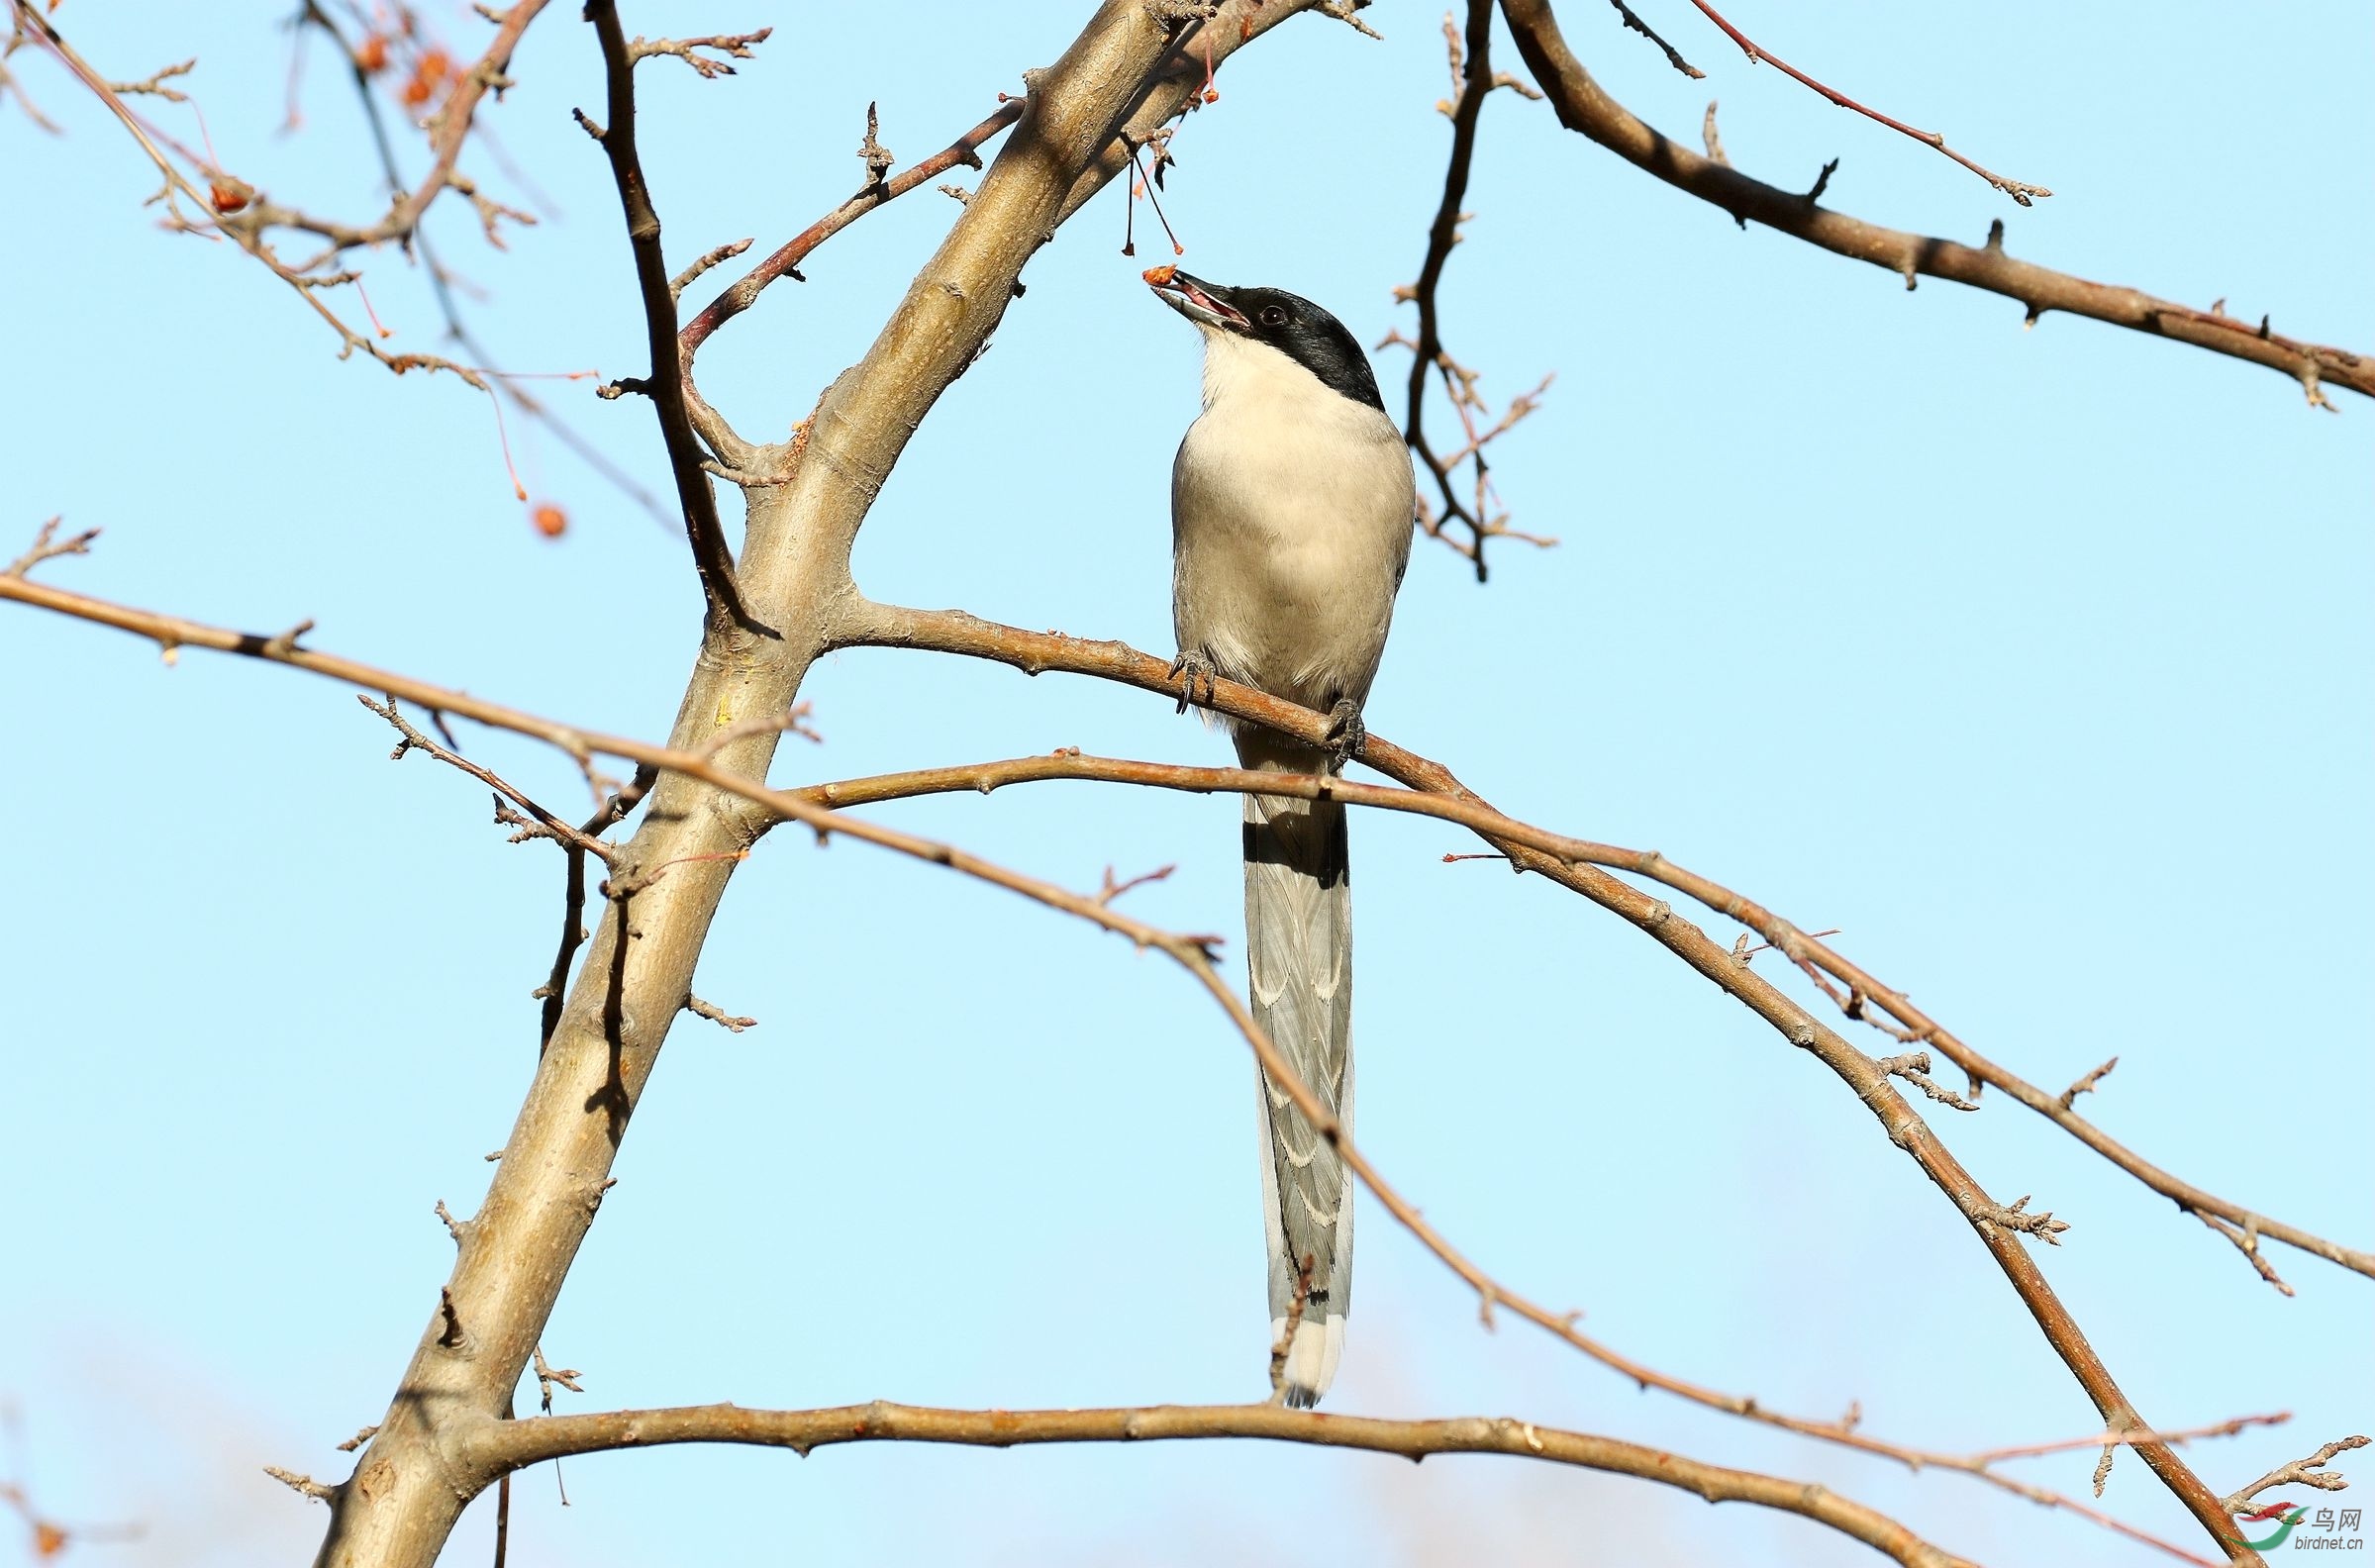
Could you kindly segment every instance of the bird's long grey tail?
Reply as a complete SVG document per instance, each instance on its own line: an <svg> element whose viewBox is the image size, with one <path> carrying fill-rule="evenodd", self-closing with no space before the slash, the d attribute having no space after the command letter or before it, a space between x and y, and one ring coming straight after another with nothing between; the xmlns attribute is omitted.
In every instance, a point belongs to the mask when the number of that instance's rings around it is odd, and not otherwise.
<svg viewBox="0 0 2375 1568"><path fill-rule="evenodd" d="M1351 918L1346 823L1339 803L1248 795L1244 798L1243 840L1248 966L1252 1015L1304 1082L1349 1130L1353 1098L1351 1054ZM1349 1307L1353 1216L1351 1182L1340 1158L1279 1088L1261 1075L1259 1116L1272 1344L1284 1338L1291 1319L1297 1325L1282 1368L1288 1405L1308 1408L1327 1392L1336 1370ZM1239 756L1246 767L1317 774L1326 768L1328 754L1259 731L1237 735ZM1299 1287L1304 1293L1300 1317L1294 1307Z"/></svg>

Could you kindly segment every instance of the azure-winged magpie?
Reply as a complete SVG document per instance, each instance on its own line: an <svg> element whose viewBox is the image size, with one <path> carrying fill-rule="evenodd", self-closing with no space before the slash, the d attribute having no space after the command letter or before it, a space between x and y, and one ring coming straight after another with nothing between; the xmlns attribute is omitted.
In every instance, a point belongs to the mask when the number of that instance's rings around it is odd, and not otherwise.
<svg viewBox="0 0 2375 1568"><path fill-rule="evenodd" d="M1173 466L1174 615L1183 707L1199 681L1217 674L1331 716L1330 746L1312 747L1251 725L1234 726L1236 747L1246 768L1317 773L1337 770L1362 741L1361 709L1377 671L1413 539L1414 470L1360 345L1334 316L1308 300L1274 288L1218 286L1173 267L1156 267L1144 279L1204 337L1203 411L1181 443ZM1352 1114L1349 872L1344 815L1336 802L1246 796L1242 830L1250 996L1254 1017L1302 1079L1348 1128ZM1289 1405L1308 1408L1329 1389L1340 1356L1350 1293L1352 1186L1339 1156L1265 1076L1259 1114L1272 1343L1284 1337L1299 1287L1305 1305L1282 1371Z"/></svg>

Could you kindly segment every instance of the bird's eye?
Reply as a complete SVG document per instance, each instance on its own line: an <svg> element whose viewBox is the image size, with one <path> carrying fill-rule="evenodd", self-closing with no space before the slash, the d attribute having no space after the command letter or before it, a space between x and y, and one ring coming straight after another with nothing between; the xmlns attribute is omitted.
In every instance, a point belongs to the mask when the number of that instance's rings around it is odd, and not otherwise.
<svg viewBox="0 0 2375 1568"><path fill-rule="evenodd" d="M1286 310L1277 304L1261 309L1259 320L1263 326L1273 328L1283 327L1288 319Z"/></svg>

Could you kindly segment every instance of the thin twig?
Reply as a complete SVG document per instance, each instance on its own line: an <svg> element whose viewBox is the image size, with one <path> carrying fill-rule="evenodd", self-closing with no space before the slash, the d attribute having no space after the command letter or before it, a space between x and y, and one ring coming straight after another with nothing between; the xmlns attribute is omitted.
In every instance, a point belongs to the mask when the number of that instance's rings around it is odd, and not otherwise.
<svg viewBox="0 0 2375 1568"><path fill-rule="evenodd" d="M2337 1454L2369 1446L2370 1438L2365 1435L2353 1435L2324 1445L2312 1455L2283 1465L2224 1499L2222 1506L2229 1516L2244 1513L2260 1493L2279 1486L2302 1485L2326 1491L2346 1490L2349 1483L2343 1475L2326 1468Z"/></svg>
<svg viewBox="0 0 2375 1568"><path fill-rule="evenodd" d="M2093 1092L2104 1077L2117 1067L2120 1058L2115 1055L2083 1075L2059 1096L2057 1102L2063 1111L2069 1111L2079 1095Z"/></svg>
<svg viewBox="0 0 2375 1568"><path fill-rule="evenodd" d="M22 579L36 566L45 561L69 554L88 554L90 545L102 533L95 527L56 542L55 537L62 518L54 515L41 526L31 546L0 570L0 576Z"/></svg>
<svg viewBox="0 0 2375 1568"><path fill-rule="evenodd" d="M1624 0L1610 0L1619 13L1624 26L1645 38L1662 51L1671 66L1685 76L1694 79L1704 79L1707 73L1688 62L1675 48L1639 18Z"/></svg>
<svg viewBox="0 0 2375 1568"><path fill-rule="evenodd" d="M374 702L366 694L356 694L359 703L394 727L402 737L389 760L400 760L408 750L418 749L481 781L529 815L526 823L498 817L498 823L523 828L511 840L517 843L531 837L549 837L570 849L593 854L615 864L616 847L568 825L491 770L425 736L402 716L395 695L388 694L385 703Z"/></svg>
<svg viewBox="0 0 2375 1568"><path fill-rule="evenodd" d="M639 37L629 45L630 63L653 56L671 56L681 59L705 80L737 73L727 59L749 59L753 57L753 48L771 36L772 28L763 28L752 33L738 35L716 35L678 40L666 39L647 41ZM728 58L711 58L703 49Z"/></svg>
<svg viewBox="0 0 2375 1568"><path fill-rule="evenodd" d="M728 321L748 308L769 284L787 275L799 281L798 264L827 240L877 207L957 166L982 167L978 148L1021 117L1024 99L1010 100L939 153L885 181L870 184L780 246L686 323L678 337L688 370L702 343Z"/></svg>
<svg viewBox="0 0 2375 1568"><path fill-rule="evenodd" d="M574 427L520 384L518 378L490 369L488 374L492 387L528 418L542 426L606 482L664 525L674 526L678 520L643 486ZM347 63L347 73L365 118L384 177L394 199L402 199L406 189L373 84L371 69L354 45L315 0L307 0L298 20L328 35ZM425 225L416 222L404 241L417 249L434 298L444 318L448 336L477 363L491 365L494 359L468 327ZM480 129L479 138L492 148L491 134Z"/></svg>
<svg viewBox="0 0 2375 1568"><path fill-rule="evenodd" d="M616 0L587 0L585 14L599 36L606 68L608 122L596 136L610 161L624 213L645 316L651 370L646 380L613 384L643 392L652 402L675 481L697 572L713 617L763 635L774 635L751 618L737 586L734 562L688 407L688 361L678 348L676 306L661 245L661 228L637 148L633 55L618 17Z"/></svg>
<svg viewBox="0 0 2375 1568"><path fill-rule="evenodd" d="M2026 208L2036 199L2053 195L2048 188L2010 179L1991 171L1947 146L1941 133L1923 131L1866 106L1794 67L1756 45L1705 0L1689 1L1741 49L1751 62L1767 62L1835 105L1853 111L1945 154Z"/></svg>
<svg viewBox="0 0 2375 1568"><path fill-rule="evenodd" d="M1418 325L1415 341L1391 334L1385 343L1408 343L1414 354L1407 387L1404 439L1435 480L1441 507L1440 518L1422 500L1420 528L1471 559L1479 583L1487 580L1486 538L1507 533L1506 517L1494 519L1482 445L1526 416L1548 381L1515 402L1493 433L1480 434L1471 414L1482 402L1474 394L1476 375L1452 360L1441 342L1439 288L1451 250L1460 241L1459 227L1470 215L1463 211L1483 102L1497 85L1533 92L1505 74L1496 74L1489 63L1493 0L1469 0L1465 39L1449 14L1444 19L1444 33L1454 95L1438 105L1452 120L1453 138L1445 168L1442 195L1429 231L1428 245L1417 281L1397 294L1417 305ZM1424 426L1425 401L1430 378L1437 373L1469 439L1459 454L1447 459L1437 455ZM1463 458L1474 463L1474 500L1464 502L1454 486L1454 471ZM1443 530L1455 521L1467 530L1467 539L1454 539Z"/></svg>
<svg viewBox="0 0 2375 1568"><path fill-rule="evenodd" d="M2141 1439L2177 1445L2195 1439L2233 1436L2251 1427L2280 1425L2292 1420L2289 1411L2233 1418L2223 1421L2179 1429L2154 1432L2128 1432L2107 1431L2073 1438L1988 1449L1969 1457L1985 1465L2010 1459L2046 1455L2080 1449L2128 1444Z"/></svg>

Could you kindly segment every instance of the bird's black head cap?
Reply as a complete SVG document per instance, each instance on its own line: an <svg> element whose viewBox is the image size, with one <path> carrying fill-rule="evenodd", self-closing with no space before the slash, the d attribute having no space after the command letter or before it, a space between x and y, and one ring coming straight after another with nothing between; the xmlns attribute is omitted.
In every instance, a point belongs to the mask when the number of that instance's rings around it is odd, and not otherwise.
<svg viewBox="0 0 2375 1568"><path fill-rule="evenodd" d="M1175 267L1157 267L1145 273L1145 281L1172 307L1199 325L1265 343L1290 357L1338 394L1383 412L1385 407L1368 360L1357 340L1335 316L1314 302L1280 289L1256 286L1230 287L1201 280Z"/></svg>

